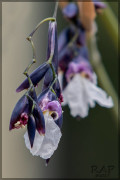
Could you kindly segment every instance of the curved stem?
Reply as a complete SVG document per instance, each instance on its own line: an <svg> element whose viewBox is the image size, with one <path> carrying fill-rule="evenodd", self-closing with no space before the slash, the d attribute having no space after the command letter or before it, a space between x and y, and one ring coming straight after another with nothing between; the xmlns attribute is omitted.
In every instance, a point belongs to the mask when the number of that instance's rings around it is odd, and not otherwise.
<svg viewBox="0 0 120 180"><path fill-rule="evenodd" d="M33 50L33 58L34 62L36 62L36 58L35 47L33 41L31 37L27 37L26 39L30 42Z"/></svg>
<svg viewBox="0 0 120 180"><path fill-rule="evenodd" d="M43 20L39 23L38 24L32 32L33 33L29 33L31 34L27 37L27 39L32 37L36 31L40 26L42 24L45 22L49 21L53 21L57 20L53 17L48 17L50 18L47 18Z"/></svg>
<svg viewBox="0 0 120 180"><path fill-rule="evenodd" d="M55 75L54 81L52 83L49 89L52 89L53 86L57 80L57 75Z"/></svg>

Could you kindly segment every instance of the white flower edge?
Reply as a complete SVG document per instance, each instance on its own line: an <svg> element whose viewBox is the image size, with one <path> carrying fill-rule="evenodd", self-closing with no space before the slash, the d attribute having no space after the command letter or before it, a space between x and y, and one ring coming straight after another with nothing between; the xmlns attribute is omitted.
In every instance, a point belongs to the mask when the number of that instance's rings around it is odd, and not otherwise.
<svg viewBox="0 0 120 180"><path fill-rule="evenodd" d="M107 96L107 93L100 88L95 85L95 84L91 82L87 79L83 77L78 74L76 74L73 78L68 84L66 88L64 89L63 94L64 101L62 104L63 106L67 104L69 105L71 111L71 115L75 117L78 115L79 116L83 118L87 116L88 115L89 107L93 108L94 106L95 108L95 102L99 104L100 106L104 107L109 108L113 107L113 103L112 98Z"/></svg>
<svg viewBox="0 0 120 180"><path fill-rule="evenodd" d="M56 124L51 116L50 116L48 111L44 114L45 122L45 128L46 126L45 131L46 131L44 136L39 134L37 131L36 131L33 147L31 148L29 139L28 134L28 132L25 133L24 136L26 147L29 149L33 156L39 156L43 158L43 159L47 159L51 157L56 149L57 149L60 139L62 135L60 129Z"/></svg>

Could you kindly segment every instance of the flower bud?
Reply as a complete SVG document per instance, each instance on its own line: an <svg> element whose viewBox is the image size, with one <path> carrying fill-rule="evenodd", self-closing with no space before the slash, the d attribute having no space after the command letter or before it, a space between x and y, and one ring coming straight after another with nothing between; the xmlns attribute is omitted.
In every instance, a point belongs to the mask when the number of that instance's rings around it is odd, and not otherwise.
<svg viewBox="0 0 120 180"><path fill-rule="evenodd" d="M30 117L29 115L27 127L29 139L31 146L32 149L34 141L35 136L36 128L34 117L31 115Z"/></svg>
<svg viewBox="0 0 120 180"><path fill-rule="evenodd" d="M21 126L15 126L16 123L20 122L21 125L21 121L25 119L22 118L24 118L22 114L22 113L26 113L26 115L29 111L29 106L27 97L25 95L23 96L22 97L17 103L12 113L10 121L9 130L13 130L12 129L20 127Z"/></svg>
<svg viewBox="0 0 120 180"><path fill-rule="evenodd" d="M45 122L43 114L39 106L37 105L36 105L33 111L33 115L35 119L36 127L36 128L40 135L41 134L45 134Z"/></svg>
<svg viewBox="0 0 120 180"><path fill-rule="evenodd" d="M49 64L45 63L43 64L36 69L30 74L30 78L34 86L36 86L44 76L46 72L47 72L50 67ZM22 83L16 90L16 92L19 92L25 89L29 88L29 82L27 77Z"/></svg>

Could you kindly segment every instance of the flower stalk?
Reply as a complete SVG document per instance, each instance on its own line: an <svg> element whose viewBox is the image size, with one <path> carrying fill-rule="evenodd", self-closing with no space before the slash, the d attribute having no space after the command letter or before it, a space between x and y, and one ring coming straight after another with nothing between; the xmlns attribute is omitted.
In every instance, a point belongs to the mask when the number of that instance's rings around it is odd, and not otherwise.
<svg viewBox="0 0 120 180"><path fill-rule="evenodd" d="M27 37L27 39L31 38L40 26L41 25L45 22L49 21L53 21L57 20L53 17L48 17L50 18L46 18L39 23L38 24L32 32L33 33L29 33L31 34Z"/></svg>
<svg viewBox="0 0 120 180"><path fill-rule="evenodd" d="M55 19L57 15L58 5L59 5L59 1L56 1L55 9L54 12L53 16Z"/></svg>

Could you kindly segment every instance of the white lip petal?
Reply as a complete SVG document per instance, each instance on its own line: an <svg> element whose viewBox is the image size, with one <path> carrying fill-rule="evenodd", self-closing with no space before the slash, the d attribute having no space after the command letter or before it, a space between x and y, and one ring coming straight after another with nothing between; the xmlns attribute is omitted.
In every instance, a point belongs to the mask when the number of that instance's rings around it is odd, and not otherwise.
<svg viewBox="0 0 120 180"><path fill-rule="evenodd" d="M47 112L44 114L46 129L45 136L41 135L36 131L35 139L34 141L33 148L30 147L30 141L29 143L28 133L26 132L24 136L25 140L26 147L29 149L33 156L34 155L39 156L43 158L43 159L47 159L51 157L56 149L57 149L58 145L59 142L62 135L60 129L56 124L53 119L49 114L49 112Z"/></svg>
<svg viewBox="0 0 120 180"><path fill-rule="evenodd" d="M96 102L100 105L104 107L105 107L109 108L113 106L113 102L111 97L107 97L107 96L106 92L102 90L102 89L98 87L93 83L91 82L87 79L83 77L82 77L78 74L77 73L67 86L63 92L63 96L65 104L63 103L64 106L67 102L71 110L71 113L74 117L78 115L83 118L87 116L88 115L89 107L89 106L93 108L95 106L95 102Z"/></svg>

